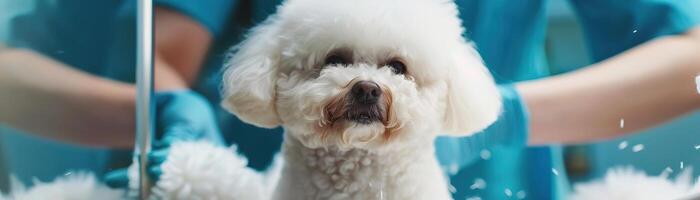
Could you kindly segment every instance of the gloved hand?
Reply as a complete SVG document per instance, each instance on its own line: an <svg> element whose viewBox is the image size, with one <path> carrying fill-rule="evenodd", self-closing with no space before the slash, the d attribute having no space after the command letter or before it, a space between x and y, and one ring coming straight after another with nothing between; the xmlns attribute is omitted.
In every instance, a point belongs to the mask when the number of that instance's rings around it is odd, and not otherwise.
<svg viewBox="0 0 700 200"><path fill-rule="evenodd" d="M170 148L172 144L183 141L206 140L216 144L223 145L223 140L216 124L213 108L201 95L189 90L181 90L177 91L157 92L154 97L156 108L156 119L155 136L152 145L152 150L148 156L148 174L153 180L157 180L162 173L160 166L166 159ZM112 187L127 187L128 183L127 169L119 169L107 173L105 177L105 182Z"/></svg>
<svg viewBox="0 0 700 200"><path fill-rule="evenodd" d="M523 102L512 84L507 84L498 86L502 98L503 108L503 112L495 122L483 131L467 137L438 137L435 144L437 157L442 167L446 169L459 169L473 162L479 157L481 151L498 145L511 146L526 146L528 130L528 119L529 115Z"/></svg>

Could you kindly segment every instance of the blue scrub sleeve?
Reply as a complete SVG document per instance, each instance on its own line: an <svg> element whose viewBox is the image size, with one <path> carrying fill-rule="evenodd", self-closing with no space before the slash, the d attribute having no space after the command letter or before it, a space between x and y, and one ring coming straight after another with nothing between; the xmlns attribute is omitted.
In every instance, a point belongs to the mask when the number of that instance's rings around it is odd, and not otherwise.
<svg viewBox="0 0 700 200"><path fill-rule="evenodd" d="M238 4L238 0L155 0L155 5L169 8L187 15L207 28L214 37L219 36L223 30L231 12L233 11Z"/></svg>
<svg viewBox="0 0 700 200"><path fill-rule="evenodd" d="M495 146L523 147L527 144L528 124L528 120L529 114L522 100L512 84L498 85L503 99L503 112L496 122L483 131L468 137L438 137L436 141L436 153L441 166L448 169L459 169L473 162L478 158L483 150L487 150Z"/></svg>
<svg viewBox="0 0 700 200"><path fill-rule="evenodd" d="M591 53L595 62L603 60L642 43L661 36L679 34L686 31L700 23L700 1L696 0L570 0L585 30Z"/></svg>

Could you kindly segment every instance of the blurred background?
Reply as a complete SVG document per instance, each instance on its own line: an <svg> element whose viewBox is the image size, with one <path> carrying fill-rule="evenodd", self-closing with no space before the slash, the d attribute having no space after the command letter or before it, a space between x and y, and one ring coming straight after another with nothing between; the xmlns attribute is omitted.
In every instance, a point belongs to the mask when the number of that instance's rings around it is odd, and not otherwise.
<svg viewBox="0 0 700 200"><path fill-rule="evenodd" d="M0 98L3 108L29 106L46 110L38 112L14 113L13 117L4 112L0 121L0 190L7 194L10 184L10 179L17 180L19 184L30 186L36 183L52 181L57 177L68 176L81 172L91 172L100 176L110 170L128 166L131 161L131 147L122 145L117 149L78 140L67 142L65 138L90 138L93 142L117 139L108 136L109 132L100 129L119 130L123 140L133 138L133 106L121 105L113 110L102 110L98 105L109 105L118 99L134 101L127 83L133 83L135 79L135 0L131 4L118 1L45 1L1 0L0 5L0 46L31 50L16 52L3 58L0 73L10 73L11 77L0 76L1 79L27 83L28 87L0 82L4 87L0 87ZM51 137L42 137L24 130L40 130L50 129L63 131L59 133L38 132ZM23 131L6 125L6 120L22 125ZM90 119L100 119L113 125L95 123ZM58 90L75 96L60 96ZM61 102L62 107L52 107L54 102ZM112 12L97 12L105 7ZM65 132L72 130L80 130L82 126L84 131ZM65 137L62 141L56 140L60 137ZM76 79L83 81L81 85Z"/></svg>
<svg viewBox="0 0 700 200"><path fill-rule="evenodd" d="M700 166L700 150L694 147L700 145L700 110L690 114L657 127L614 140L590 144L569 146L565 148L565 164L571 180L575 182L584 181L603 176L608 169L615 166L633 166L652 175L658 175L668 168L675 174L680 173L681 161L685 167ZM591 64L583 33L578 20L567 1L553 0L548 3L549 15L549 23L546 42L546 52L551 71L557 74L567 72ZM642 144L643 150L637 152L633 151L634 146ZM693 171L695 178L700 174L700 168Z"/></svg>

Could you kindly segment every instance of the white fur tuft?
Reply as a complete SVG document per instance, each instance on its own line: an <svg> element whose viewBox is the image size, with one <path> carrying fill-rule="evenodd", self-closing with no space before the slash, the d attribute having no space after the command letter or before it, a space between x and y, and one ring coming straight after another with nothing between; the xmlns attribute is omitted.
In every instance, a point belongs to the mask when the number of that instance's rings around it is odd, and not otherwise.
<svg viewBox="0 0 700 200"><path fill-rule="evenodd" d="M277 74L277 64L279 59L276 51L278 38L276 29L277 27L272 25L277 22L274 18L270 18L263 24L251 31L250 36L243 42L232 50L230 55L225 61L225 69L223 81L222 96L224 99L221 103L222 106L245 122L264 128L273 128L279 125L280 122L275 111L275 103L274 84Z"/></svg>
<svg viewBox="0 0 700 200"><path fill-rule="evenodd" d="M206 142L184 142L173 145L167 160L162 166L163 173L153 190L154 195L159 199L243 199L269 199L276 177L268 177L247 167L247 160L236 153L234 148L222 148ZM278 173L272 172L272 176Z"/></svg>
<svg viewBox="0 0 700 200"><path fill-rule="evenodd" d="M72 175L60 177L53 181L54 182L47 183L36 181L31 189L25 190L23 185L19 184L13 184L13 189L10 195L4 196L0 195L0 200L8 200L12 199L17 200L41 200L50 199L73 200L92 200L96 199L107 200L117 200L124 199L125 191L122 190L112 189L98 182L94 175L87 173L78 173Z"/></svg>
<svg viewBox="0 0 700 200"><path fill-rule="evenodd" d="M448 95L443 128L446 133L456 136L468 136L484 129L497 120L498 117L501 113L501 97L492 77L487 69L484 65L482 59L473 47L464 41L461 41L462 46L455 51L453 57L453 63L450 69L450 78L448 79Z"/></svg>
<svg viewBox="0 0 700 200"><path fill-rule="evenodd" d="M680 200L700 198L700 183L696 182L693 186L690 169L686 170L677 177L675 182L667 178L666 174L655 176L650 176L641 171L637 171L630 167L616 168L609 170L603 179L587 183L579 184L574 187L574 192L570 197L571 200L599 200L603 199L616 200L648 200L671 199Z"/></svg>

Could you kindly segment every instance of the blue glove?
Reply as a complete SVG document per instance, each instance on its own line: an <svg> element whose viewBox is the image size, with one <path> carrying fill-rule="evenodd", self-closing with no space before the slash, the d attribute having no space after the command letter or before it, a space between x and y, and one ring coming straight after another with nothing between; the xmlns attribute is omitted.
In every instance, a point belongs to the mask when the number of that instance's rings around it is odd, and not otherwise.
<svg viewBox="0 0 700 200"><path fill-rule="evenodd" d="M438 137L435 144L437 157L440 163L443 168L456 170L468 165L476 160L479 156L481 151L498 145L511 146L526 146L528 129L528 113L524 104L512 84L498 85L502 98L503 106L503 112L495 122L483 131L467 137Z"/></svg>
<svg viewBox="0 0 700 200"><path fill-rule="evenodd" d="M152 147L152 151L148 156L149 161L148 174L152 179L157 180L162 173L160 166L166 159L171 145L177 142L183 141L206 140L216 144L223 145L223 140L217 126L213 109L207 100L200 95L190 90L181 90L179 91L157 92L154 96L156 107L156 133ZM128 183L127 169L119 169L108 173L105 177L105 182L112 187L126 187Z"/></svg>

